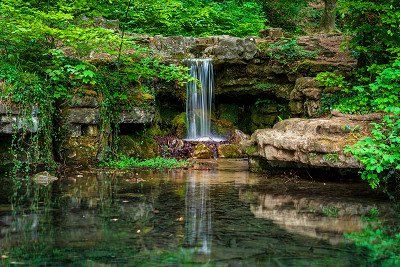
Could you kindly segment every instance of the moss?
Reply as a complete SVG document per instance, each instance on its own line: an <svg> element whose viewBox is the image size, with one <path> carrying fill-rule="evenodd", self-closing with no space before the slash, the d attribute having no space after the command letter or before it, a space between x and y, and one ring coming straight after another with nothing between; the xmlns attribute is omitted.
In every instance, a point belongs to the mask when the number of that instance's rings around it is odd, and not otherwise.
<svg viewBox="0 0 400 267"><path fill-rule="evenodd" d="M99 149L99 143L97 137L87 136L81 136L79 137L70 137L64 145L63 143L62 151L63 151L62 155L66 163L75 164L89 165L95 163L97 158L97 154Z"/></svg>
<svg viewBox="0 0 400 267"><path fill-rule="evenodd" d="M258 147L255 145L247 147L246 147L244 152L245 152L246 155L251 156L256 154L258 150Z"/></svg>
<svg viewBox="0 0 400 267"><path fill-rule="evenodd" d="M158 156L158 146L151 135L146 137L144 136L135 136L121 135L119 138L118 148L119 148L118 152L123 155L127 156L141 159L152 158Z"/></svg>
<svg viewBox="0 0 400 267"><path fill-rule="evenodd" d="M202 159L209 159L214 157L213 152L206 144L200 143L195 146L193 154L193 158Z"/></svg>
<svg viewBox="0 0 400 267"><path fill-rule="evenodd" d="M223 144L218 147L218 151L219 157L226 158L239 158L243 156L242 150L241 149L239 145L235 144Z"/></svg>
<svg viewBox="0 0 400 267"><path fill-rule="evenodd" d="M174 117L174 118L172 121L172 125L174 133L178 138L184 138L186 134L187 129L186 114L185 112Z"/></svg>
<svg viewBox="0 0 400 267"><path fill-rule="evenodd" d="M222 136L226 137L230 136L232 132L235 128L234 124L231 121L222 119L218 119L212 118L212 131L217 134Z"/></svg>
<svg viewBox="0 0 400 267"><path fill-rule="evenodd" d="M339 155L336 153L330 153L323 155L323 160L328 161L326 162L336 163L340 161L339 159Z"/></svg>
<svg viewBox="0 0 400 267"><path fill-rule="evenodd" d="M233 125L237 125L239 120L239 106L235 104L222 104L218 106L219 119L231 122Z"/></svg>

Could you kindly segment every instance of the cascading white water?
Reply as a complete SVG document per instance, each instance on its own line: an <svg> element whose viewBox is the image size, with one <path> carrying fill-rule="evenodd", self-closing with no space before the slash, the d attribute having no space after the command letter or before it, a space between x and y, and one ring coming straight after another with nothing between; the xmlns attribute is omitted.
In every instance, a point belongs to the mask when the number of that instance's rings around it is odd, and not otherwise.
<svg viewBox="0 0 400 267"><path fill-rule="evenodd" d="M186 140L195 141L222 141L222 138L212 135L211 130L211 112L213 100L214 82L214 75L212 61L211 59L189 59L188 62L190 69L190 75L198 80L201 83L193 82L188 83L187 88L186 115L187 123L188 127Z"/></svg>

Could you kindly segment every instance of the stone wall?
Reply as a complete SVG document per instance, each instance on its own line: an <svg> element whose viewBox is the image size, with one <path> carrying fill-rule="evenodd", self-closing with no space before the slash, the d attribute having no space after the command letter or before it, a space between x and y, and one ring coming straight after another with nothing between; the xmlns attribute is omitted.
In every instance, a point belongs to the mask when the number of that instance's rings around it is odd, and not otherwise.
<svg viewBox="0 0 400 267"><path fill-rule="evenodd" d="M73 97L68 104L61 106L59 117L54 128L60 130L57 135L58 155L61 161L68 164L90 164L96 162L99 149L101 130L101 126L100 103L99 99L93 96ZM11 158L9 151L11 147L12 135L23 130L27 133L36 133L40 122L39 111L35 106L29 114L22 114L21 110L13 105L0 103L0 158L1 156L0 166L3 166L10 162ZM133 107L123 109L120 115L120 125L149 125L153 122L155 115L155 109L153 104L145 108ZM30 138L28 134L26 138Z"/></svg>
<svg viewBox="0 0 400 267"><path fill-rule="evenodd" d="M29 110L27 114L22 114L22 111L18 107L1 102L0 103L0 134L11 134L14 132L20 131L24 129L28 132L34 133L37 132L39 124L38 113L38 108L33 106L31 110Z"/></svg>
<svg viewBox="0 0 400 267"><path fill-rule="evenodd" d="M102 130L101 126L100 103L98 98L91 96L86 96L82 97L74 97L66 106L62 108L62 129L64 129L64 137L61 143L60 153L62 161L69 163L89 164L95 162L99 151L100 135ZM124 109L120 115L120 124L123 125L131 124L136 125L150 124L154 121L155 111L153 105L145 108L133 107Z"/></svg>

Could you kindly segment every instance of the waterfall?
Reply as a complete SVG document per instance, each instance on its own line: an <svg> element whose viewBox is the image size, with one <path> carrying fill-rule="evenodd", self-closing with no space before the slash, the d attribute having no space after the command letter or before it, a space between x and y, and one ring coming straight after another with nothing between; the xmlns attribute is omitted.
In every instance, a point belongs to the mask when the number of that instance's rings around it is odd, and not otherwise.
<svg viewBox="0 0 400 267"><path fill-rule="evenodd" d="M198 80L200 82L192 82L188 83L187 88L186 114L187 124L187 140L196 141L222 141L222 138L212 135L211 130L211 112L213 101L214 81L214 77L212 61L211 59L189 59L188 62L190 69L190 75Z"/></svg>

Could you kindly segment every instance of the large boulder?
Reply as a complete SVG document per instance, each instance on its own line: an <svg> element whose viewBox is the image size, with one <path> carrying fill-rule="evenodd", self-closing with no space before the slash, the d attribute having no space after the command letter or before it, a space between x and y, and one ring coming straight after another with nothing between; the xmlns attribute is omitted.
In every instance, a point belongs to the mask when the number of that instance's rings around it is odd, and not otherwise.
<svg viewBox="0 0 400 267"><path fill-rule="evenodd" d="M353 157L350 154L344 153L344 148L355 143L369 132L371 121L366 117L359 118L355 116L350 117L343 116L339 117L312 119L303 119L297 118L284 120L278 123L271 129L261 129L256 131L251 137L251 141L245 142L245 151L250 151L251 156L257 156L272 162L288 162L317 167L328 167L352 169L362 167L360 163Z"/></svg>

